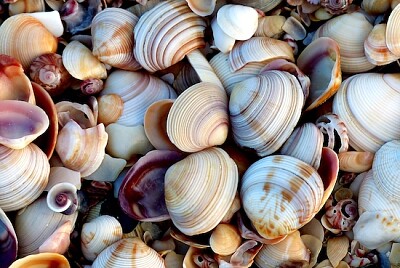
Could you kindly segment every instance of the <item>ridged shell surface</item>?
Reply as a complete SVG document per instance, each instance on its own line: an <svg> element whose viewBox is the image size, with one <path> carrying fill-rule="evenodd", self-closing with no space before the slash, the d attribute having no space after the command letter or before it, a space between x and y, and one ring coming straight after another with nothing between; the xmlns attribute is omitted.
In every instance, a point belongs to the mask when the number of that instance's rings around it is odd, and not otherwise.
<svg viewBox="0 0 400 268"><path fill-rule="evenodd" d="M238 181L238 173L237 166L225 151L219 148L213 147L191 154L184 159L176 163L169 168L165 175L165 200L168 211L174 224L179 230L187 235L194 235L208 232L218 225L229 209L234 200L237 189Z"/></svg>

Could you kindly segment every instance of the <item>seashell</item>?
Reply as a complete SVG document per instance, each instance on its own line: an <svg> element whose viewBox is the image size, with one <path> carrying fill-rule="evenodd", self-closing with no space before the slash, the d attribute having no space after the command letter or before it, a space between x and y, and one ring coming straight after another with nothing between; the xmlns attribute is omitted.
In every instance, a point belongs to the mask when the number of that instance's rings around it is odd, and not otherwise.
<svg viewBox="0 0 400 268"><path fill-rule="evenodd" d="M393 243L390 252L389 259L391 266L398 265L396 266L400 265L400 258L399 260L400 252L400 244L398 243Z"/></svg>
<svg viewBox="0 0 400 268"><path fill-rule="evenodd" d="M242 81L255 75L259 74L260 70L264 67L265 63L261 62L252 62L247 64L237 71L233 71L230 66L229 61L229 55L221 52L216 55L210 60L210 64L213 68L216 74L219 78L223 85L228 95L230 95L232 91L234 84L238 82Z"/></svg>
<svg viewBox="0 0 400 268"><path fill-rule="evenodd" d="M220 267L229 267L233 266L244 267L251 267L254 261L255 256L258 254L262 247L262 244L257 242L253 240L247 240L246 242L242 243L238 249L231 255L228 266L227 264L226 266L226 261L217 259L218 263L219 263ZM221 256L219 256L217 254L216 258Z"/></svg>
<svg viewBox="0 0 400 268"><path fill-rule="evenodd" d="M80 172L82 177L90 176L100 165L105 155L105 149L108 139L108 135L102 123L94 127L82 129L75 121L71 120L63 127L59 133L55 149L61 160L66 167Z"/></svg>
<svg viewBox="0 0 400 268"><path fill-rule="evenodd" d="M237 0L233 0L229 2L231 2L235 4L239 4L252 7L257 9L261 10L266 13L267 12L273 9L277 6L283 1L281 0Z"/></svg>
<svg viewBox="0 0 400 268"><path fill-rule="evenodd" d="M103 82L101 79L95 78L88 78L81 82L80 87L81 92L85 95L87 95L89 96L98 94L103 88L104 83Z"/></svg>
<svg viewBox="0 0 400 268"><path fill-rule="evenodd" d="M185 152L195 152L213 146L223 144L227 138L229 122L227 107L228 102L226 94L221 88L214 84L206 82L202 82L192 86L183 92L174 102L169 112L167 119L167 134L172 143L179 149Z"/></svg>
<svg viewBox="0 0 400 268"><path fill-rule="evenodd" d="M78 41L72 41L67 44L62 53L62 61L64 66L71 75L75 78L80 80L84 80L90 78L94 78L103 79L107 78L107 71L104 64L98 60L88 48Z"/></svg>
<svg viewBox="0 0 400 268"><path fill-rule="evenodd" d="M218 263L217 262L213 257L213 256L212 252L202 250L198 248L193 247L189 247L189 248L186 253L183 262L183 267L187 268L208 267L214 268L218 267Z"/></svg>
<svg viewBox="0 0 400 268"><path fill-rule="evenodd" d="M22 13L45 12L45 4L44 0L21 0L23 1L18 1L14 3L10 3L8 7L8 11L10 16L11 16Z"/></svg>
<svg viewBox="0 0 400 268"><path fill-rule="evenodd" d="M242 147L254 149L259 156L265 156L271 154L279 149L291 134L299 119L304 99L302 89L296 78L287 72L279 71L268 71L263 74L249 78L235 85L231 94L229 104L230 119L231 121L234 140ZM271 111L270 107L276 107L275 111ZM263 118L262 122L257 118ZM287 90L287 88L292 88L292 90Z"/></svg>
<svg viewBox="0 0 400 268"><path fill-rule="evenodd" d="M329 206L325 205L326 209L325 215L326 219L330 224L329 226L332 228L337 229L341 231L350 231L353 227L358 219L358 215L357 204L354 200L350 199L343 199L338 202L334 207L333 205ZM332 260L331 261L333 264Z"/></svg>
<svg viewBox="0 0 400 268"><path fill-rule="evenodd" d="M333 266L333 267L337 267L339 265L340 261L344 259L344 258L347 254L350 244L349 239L345 236L340 236L338 237L333 237L328 239L327 244L327 255L329 260Z"/></svg>
<svg viewBox="0 0 400 268"><path fill-rule="evenodd" d="M346 152L342 152L338 154L339 162L339 167L341 171L360 173L367 171L371 169L374 157L374 154L370 152L364 152L348 151Z"/></svg>
<svg viewBox="0 0 400 268"><path fill-rule="evenodd" d="M297 158L312 166L316 169L318 169L320 164L321 155L323 144L323 135L321 131L312 123L306 123L295 129L280 149L280 153L284 155L289 155Z"/></svg>
<svg viewBox="0 0 400 268"><path fill-rule="evenodd" d="M165 175L165 200L167 209L174 224L180 231L187 235L194 235L208 232L218 225L229 209L234 199L237 188L238 180L238 173L236 165L224 150L213 147L189 155L185 158L169 167ZM202 187L195 187L192 185L202 185Z"/></svg>
<svg viewBox="0 0 400 268"><path fill-rule="evenodd" d="M337 202L347 199L351 199L353 196L353 194L350 188L342 187L339 188L339 189L335 191L334 196L334 200L339 201Z"/></svg>
<svg viewBox="0 0 400 268"><path fill-rule="evenodd" d="M325 231L320 221L314 218L313 219L301 228L299 230L302 236L306 235L310 235L314 237L315 237L322 242L324 241Z"/></svg>
<svg viewBox="0 0 400 268"><path fill-rule="evenodd" d="M171 251L167 253L164 259L166 268L181 267L183 263L184 257L184 255L178 254L177 254L173 251Z"/></svg>
<svg viewBox="0 0 400 268"><path fill-rule="evenodd" d="M390 13L389 17L388 17L386 30L385 34L386 40L386 44L389 49L395 56L400 57L400 48L398 44L397 43L399 32L399 31L396 26L396 22L398 19L400 12L400 6L399 8L397 4Z"/></svg>
<svg viewBox="0 0 400 268"><path fill-rule="evenodd" d="M399 187L398 165L399 159L399 155L398 150L400 147L400 140L394 140L388 142L381 146L379 150L375 154L372 164L373 175L374 181L381 193L385 193L385 196L389 199L400 201Z"/></svg>
<svg viewBox="0 0 400 268"><path fill-rule="evenodd" d="M1 197L0 202L0 208L6 211L4 212L17 210L28 205L41 195L47 183L50 170L50 166L46 156L43 151L32 142L22 149L16 150L0 145L0 161L1 165L0 172L2 179L0 186Z"/></svg>
<svg viewBox="0 0 400 268"><path fill-rule="evenodd" d="M188 88L193 85L197 83L201 82L199 77L198 76L198 75L192 66L189 63L179 62L183 64L179 69L179 73L176 76L172 84L178 95L180 94ZM176 66L178 65L173 65Z"/></svg>
<svg viewBox="0 0 400 268"><path fill-rule="evenodd" d="M1 237L0 241L2 245L2 248L0 252L0 260L1 264L7 267L16 259L17 255L18 243L15 231L13 226L11 222L7 216L0 207L0 233Z"/></svg>
<svg viewBox="0 0 400 268"><path fill-rule="evenodd" d="M97 115L90 106L86 104L82 104L75 102L65 101L61 101L55 104L57 112L58 118L58 122L61 127L63 127L72 120L76 122L80 127L85 129L88 128L95 127L97 123Z"/></svg>
<svg viewBox="0 0 400 268"><path fill-rule="evenodd" d="M139 19L136 15L124 9L110 7L96 14L92 21L91 32L93 47L92 51L94 56L96 56L100 61L109 65L120 69L131 70L133 71L141 68L140 64L135 59L133 54L134 44L134 39L133 30Z"/></svg>
<svg viewBox="0 0 400 268"><path fill-rule="evenodd" d="M45 191L49 191L51 188L57 184L67 182L73 185L78 191L81 187L81 177L79 172L69 169L65 167L61 167L51 166L47 184L45 190Z"/></svg>
<svg viewBox="0 0 400 268"><path fill-rule="evenodd" d="M347 129L345 124L337 114L328 113L321 116L316 120L316 125L327 138L328 140L324 143L327 143L327 147L333 149L339 146L338 153L344 152L348 150L349 140ZM336 140L338 135L340 139L340 143Z"/></svg>
<svg viewBox="0 0 400 268"><path fill-rule="evenodd" d="M376 152L385 142L396 139L400 139L400 133L396 119L398 118L396 107L400 97L397 89L397 85L400 80L400 76L396 74L387 74L369 73L367 74L357 74L344 80L340 88L334 97L332 109L346 125L350 146L359 151L363 151ZM374 89L379 87L379 91L369 94L369 89ZM380 108L383 102L385 105L385 109ZM375 126L371 129L371 122Z"/></svg>
<svg viewBox="0 0 400 268"><path fill-rule="evenodd" d="M314 267L317 262L317 260L322 248L322 241L318 238L312 235L306 235L301 235L301 239L303 242L305 246L310 252L310 256L309 267Z"/></svg>
<svg viewBox="0 0 400 268"><path fill-rule="evenodd" d="M35 99L31 83L28 77L25 75L24 70L20 62L14 58L4 54L0 54L0 88L1 86L0 100L19 100L29 102L35 104Z"/></svg>
<svg viewBox="0 0 400 268"><path fill-rule="evenodd" d="M48 252L54 253L65 254L67 251L71 243L70 238L70 236L73 230L74 229L73 224L70 220L68 220L60 226L40 245L39 250L38 248L39 253Z"/></svg>
<svg viewBox="0 0 400 268"><path fill-rule="evenodd" d="M67 215L55 212L48 208L46 201L46 196L41 196L25 208L21 210L16 214L14 227L18 240L18 256L23 257L29 255L39 253L39 247L62 225L69 221L71 221L69 233L73 232L73 227L75 223L78 213ZM32 226L35 226L35 232L32 232Z"/></svg>
<svg viewBox="0 0 400 268"><path fill-rule="evenodd" d="M333 15L337 15L342 14L346 12L353 1L351 0L331 1L333 0L321 0L320 3L321 6L329 13Z"/></svg>
<svg viewBox="0 0 400 268"><path fill-rule="evenodd" d="M172 226L171 229L170 234L173 239L191 247L198 249L201 249L210 248L209 239L209 234L201 234L192 236L188 236L184 234L180 231L174 226Z"/></svg>
<svg viewBox="0 0 400 268"><path fill-rule="evenodd" d="M104 181L114 182L127 164L127 161L124 159L111 157L110 155L106 154L102 162L97 170L90 175L83 178L83 179L87 180Z"/></svg>
<svg viewBox="0 0 400 268"><path fill-rule="evenodd" d="M258 19L258 26L256 31L254 34L254 36L262 37L279 38L283 35L284 30L283 32L282 26L284 25L286 19L284 16L278 15L273 15L269 16L265 16Z"/></svg>
<svg viewBox="0 0 400 268"><path fill-rule="evenodd" d="M24 101L12 100L0 100L0 144L8 147L12 149L21 149L25 147L46 131L49 126L49 119L45 112L39 107Z"/></svg>
<svg viewBox="0 0 400 268"><path fill-rule="evenodd" d="M196 14L203 17L211 15L214 11L216 4L216 0L206 0L208 1L200 0L186 0L187 3L191 10Z"/></svg>
<svg viewBox="0 0 400 268"><path fill-rule="evenodd" d="M103 215L83 224L81 232L81 247L83 255L86 259L91 261L95 260L98 255L106 248L116 242L122 239L123 234L122 227L118 220L111 216L107 215Z"/></svg>
<svg viewBox="0 0 400 268"><path fill-rule="evenodd" d="M40 253L38 254L33 254L22 258L15 261L9 268L13 268L34 267L34 266L41 267L49 267L66 268L70 268L70 265L67 259L67 258L60 254L56 253Z"/></svg>
<svg viewBox="0 0 400 268"><path fill-rule="evenodd" d="M107 94L97 97L97 99L99 112L98 113L98 118L97 122L102 123L106 126L111 123L113 123L117 121L122 114L123 110L123 101L121 97L119 95L115 94Z"/></svg>
<svg viewBox="0 0 400 268"><path fill-rule="evenodd" d="M156 0L152 1L147 1L145 5L134 5L128 8L126 9L131 12L138 17L140 17L146 12L150 10L163 1L161 0Z"/></svg>
<svg viewBox="0 0 400 268"><path fill-rule="evenodd" d="M364 52L364 43L373 27L361 12L354 12L347 14L343 14L329 20L318 28L314 35L313 40L323 36L328 37L336 41L339 46L341 70L346 73L358 73L368 71L375 67L375 65L371 64L367 59ZM357 33L353 33L354 29L357 29Z"/></svg>
<svg viewBox="0 0 400 268"><path fill-rule="evenodd" d="M236 43L232 50L229 54L229 60L232 70L236 71L244 66L248 63L253 62L262 62L269 61L280 58L285 59L289 61L294 62L294 57L292 48L285 42L283 41L267 37L253 37L245 41L236 42Z"/></svg>
<svg viewBox="0 0 400 268"><path fill-rule="evenodd" d="M61 213L67 215L71 215L77 211L78 205L78 199L77 188L72 184L68 182L61 182L63 183L58 183L52 186L48 191L46 198L47 204L49 208L55 212Z"/></svg>
<svg viewBox="0 0 400 268"><path fill-rule="evenodd" d="M282 26L282 30L283 30L288 34L293 37L293 39L297 41L302 40L306 37L307 33L307 32L305 28L301 23L301 22L292 16L291 16L287 18Z"/></svg>
<svg viewBox="0 0 400 268"><path fill-rule="evenodd" d="M38 56L43 54L56 52L57 48L57 38L37 19L26 13L21 13L7 18L0 26L0 54L6 54L18 60L22 65L25 70L28 70L32 60ZM29 46L27 46L26 40L30 41Z"/></svg>
<svg viewBox="0 0 400 268"><path fill-rule="evenodd" d="M148 139L145 133L143 125L138 125L131 127L129 127L115 123L111 123L106 127L106 131L108 135L108 141L106 147L106 151L110 156L124 159L128 161L135 155L144 155L148 152L154 148ZM132 139L133 136L136 139Z"/></svg>
<svg viewBox="0 0 400 268"><path fill-rule="evenodd" d="M310 94L306 102L306 111L310 110L320 105L336 93L342 81L341 68L341 56L340 56L338 43L332 39L327 37L321 37L316 39L302 51L297 60L297 66L311 79Z"/></svg>
<svg viewBox="0 0 400 268"><path fill-rule="evenodd" d="M149 152L138 160L128 171L124 178L118 193L118 198L120 206L125 213L136 220L143 221L162 221L170 218L165 204L164 187L164 177L167 169L175 163L183 159L184 155L178 152L162 150L154 150Z"/></svg>
<svg viewBox="0 0 400 268"><path fill-rule="evenodd" d="M158 253L154 250L148 246L138 238L124 238L114 243L102 251L97 257L94 261L92 265L93 268L107 267L109 268L130 266L128 267L155 267L153 268L165 267L164 261Z"/></svg>
<svg viewBox="0 0 400 268"><path fill-rule="evenodd" d="M233 254L238 249L242 242L240 234L238 230L235 226L230 224L220 223L215 228L212 232L210 238L210 245L213 252L219 255L225 256Z"/></svg>
<svg viewBox="0 0 400 268"><path fill-rule="evenodd" d="M399 57L393 54L389 49L386 42L386 37L385 35L388 24L382 23L380 24L376 24L371 31L368 36L364 43L364 48L365 54L368 60L373 64L379 66L388 64L397 60Z"/></svg>
<svg viewBox="0 0 400 268"><path fill-rule="evenodd" d="M171 0L162 2L141 16L134 29L134 35L135 41L134 54L136 59L146 71L153 72L165 69L182 60L184 56L193 50L205 46L204 37L205 21L190 10L185 1L174 1ZM147 46L149 42L153 46ZM164 19L168 17L168 20Z"/></svg>
<svg viewBox="0 0 400 268"><path fill-rule="evenodd" d="M391 1L383 0L366 0L361 3L361 5L362 9L366 11L369 14L375 15L382 14L389 10L389 9L391 5Z"/></svg>
<svg viewBox="0 0 400 268"><path fill-rule="evenodd" d="M55 11L49 11L47 12L37 12L29 13L29 15L35 18L41 22L46 29L56 37L61 37L61 36L64 32L64 27L61 20L59 12Z"/></svg>
<svg viewBox="0 0 400 268"><path fill-rule="evenodd" d="M175 91L167 83L156 77L147 73L141 72L136 72L121 70L116 70L110 74L105 83L104 88L100 93L100 96L111 94L116 94L120 96L124 103L122 114L116 122L116 123L128 126L133 126L143 124L146 109L154 102L163 99L175 99L176 95Z"/></svg>
<svg viewBox="0 0 400 268"><path fill-rule="evenodd" d="M303 242L298 231L296 231L289 235L283 240L276 244L271 245L267 244L263 246L255 258L255 264L259 267L281 267L286 265L295 264L299 267L309 263L310 254Z"/></svg>
<svg viewBox="0 0 400 268"><path fill-rule="evenodd" d="M146 111L144 119L144 129L147 137L151 143L156 149L161 150L167 150L180 151L170 140L167 134L167 117L174 101L175 100L169 99L165 99L157 101L150 105Z"/></svg>
<svg viewBox="0 0 400 268"><path fill-rule="evenodd" d="M219 50L223 53L227 53L231 51L236 41L234 38L226 34L219 25L215 16L214 18L211 22L211 27L213 35L213 45Z"/></svg>
<svg viewBox="0 0 400 268"><path fill-rule="evenodd" d="M52 10L59 11L64 3L64 1L62 0L45 0L46 3Z"/></svg>
<svg viewBox="0 0 400 268"><path fill-rule="evenodd" d="M79 32L87 30L91 27L91 23L94 17L101 9L101 2L97 0L89 1L86 6L81 0L67 0L62 6L59 10L62 20L66 23L67 31L74 35Z"/></svg>

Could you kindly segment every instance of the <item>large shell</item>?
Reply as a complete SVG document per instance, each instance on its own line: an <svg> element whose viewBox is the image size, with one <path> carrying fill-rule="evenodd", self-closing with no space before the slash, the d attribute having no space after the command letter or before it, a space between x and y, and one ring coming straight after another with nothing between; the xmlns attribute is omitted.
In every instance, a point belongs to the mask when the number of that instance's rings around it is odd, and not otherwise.
<svg viewBox="0 0 400 268"><path fill-rule="evenodd" d="M386 42L387 46L392 53L397 56L400 57L400 47L398 43L398 41L400 33L399 29L397 26L397 22L399 18L400 14L400 8L397 4L396 6L391 12L388 19L387 24L386 33L385 31L386 38Z"/></svg>
<svg viewBox="0 0 400 268"><path fill-rule="evenodd" d="M173 104L169 112L167 120L167 134L173 144L182 151L189 152L195 152L213 146L223 144L227 138L229 126L228 107L228 100L225 91L216 85L211 83L203 82L192 86L179 95Z"/></svg>
<svg viewBox="0 0 400 268"><path fill-rule="evenodd" d="M313 218L320 208L324 192L324 186L321 177L314 168L302 161L293 157L284 155L275 155L262 158L254 163L247 169L242 178L242 184L240 189L240 193L244 210L255 228L261 236L272 241L280 239L300 228L307 223Z"/></svg>
<svg viewBox="0 0 400 268"><path fill-rule="evenodd" d="M135 59L133 54L134 40L133 30L139 18L127 10L120 8L107 8L96 15L92 21L91 32L93 48L93 55L97 57L102 62L121 69L130 70L137 70L141 68L140 64Z"/></svg>
<svg viewBox="0 0 400 268"><path fill-rule="evenodd" d="M386 142L391 140L400 139L400 112L397 108L400 104L400 74L387 74L369 73L367 74L357 74L350 77L343 81L339 90L334 96L332 110L336 114L343 120L347 128L350 146L359 151L364 151L375 152Z"/></svg>
<svg viewBox="0 0 400 268"><path fill-rule="evenodd" d="M117 268L126 267L139 268L144 267L161 268L165 268L164 261L158 253L154 250L148 246L138 238L125 238L116 242L104 250L99 254L95 260L92 265L93 268L98 268L102 267L107 268Z"/></svg>
<svg viewBox="0 0 400 268"><path fill-rule="evenodd" d="M85 177L93 173L100 165L105 155L105 149L108 139L108 135L102 123L92 128L82 129L75 121L71 120L65 125L59 133L55 149L64 165L68 168L81 172L82 177Z"/></svg>
<svg viewBox="0 0 400 268"><path fill-rule="evenodd" d="M314 39L324 36L329 37L336 41L338 44L340 49L341 63L341 68L342 72L351 73L356 73L368 71L375 67L375 66L367 60L364 51L364 43L373 27L361 12L352 12L354 13L344 14L331 19L317 29L314 36Z"/></svg>
<svg viewBox="0 0 400 268"><path fill-rule="evenodd" d="M175 226L181 231L187 235L192 235L204 233L209 231L218 225L229 209L234 200L238 182L238 171L235 163L223 149L212 147L199 152L193 153L170 167L165 174L165 200L168 211Z"/></svg>
<svg viewBox="0 0 400 268"><path fill-rule="evenodd" d="M0 263L6 267L7 267L17 258L18 243L15 231L13 226L11 222L8 217L0 207L0 231L1 237L0 241L2 245L0 252Z"/></svg>
<svg viewBox="0 0 400 268"><path fill-rule="evenodd" d="M50 170L50 166L47 157L39 147L32 143L20 150L16 150L0 145L0 176L2 179L0 185L0 207L5 211L11 211L20 209L28 205L41 195L47 184Z"/></svg>
<svg viewBox="0 0 400 268"><path fill-rule="evenodd" d="M234 139L241 146L255 150L259 156L265 156L271 154L280 148L292 132L300 117L301 111L303 105L304 97L300 84L294 76L284 71L269 71L257 76L245 80L235 85L232 92L229 103L229 107L230 117Z"/></svg>
<svg viewBox="0 0 400 268"><path fill-rule="evenodd" d="M49 119L45 112L39 107L24 101L12 100L0 100L0 144L1 144L13 149L21 149L25 147L39 136L45 132L49 126Z"/></svg>
<svg viewBox="0 0 400 268"><path fill-rule="evenodd" d="M185 1L170 1L161 2L149 11L142 15L134 29L135 44L134 53L136 60L141 64L143 68L151 72L162 70L182 60L184 56L193 50L199 48L204 47L204 30L206 25L204 20L190 10Z"/></svg>
<svg viewBox="0 0 400 268"><path fill-rule="evenodd" d="M39 267L48 268L52 267L63 268L70 268L70 265L66 257L60 254L56 253L41 253L37 254L33 254L19 259L12 264L9 268L16 268L35 267Z"/></svg>
<svg viewBox="0 0 400 268"><path fill-rule="evenodd" d="M57 48L57 38L50 32L44 26L39 20L26 13L15 15L8 18L0 25L0 54L6 54L15 58L20 61L24 69L28 70L30 64L34 58L43 54L56 52Z"/></svg>
<svg viewBox="0 0 400 268"><path fill-rule="evenodd" d="M115 94L119 95L124 103L122 113L116 122L116 123L128 126L134 126L139 124L143 124L146 110L152 103L162 99L172 99L176 98L176 94L172 87L171 87L165 82L154 76L144 72L137 72L121 70L116 70L110 74L106 81L103 89L100 94L102 96L108 94Z"/></svg>

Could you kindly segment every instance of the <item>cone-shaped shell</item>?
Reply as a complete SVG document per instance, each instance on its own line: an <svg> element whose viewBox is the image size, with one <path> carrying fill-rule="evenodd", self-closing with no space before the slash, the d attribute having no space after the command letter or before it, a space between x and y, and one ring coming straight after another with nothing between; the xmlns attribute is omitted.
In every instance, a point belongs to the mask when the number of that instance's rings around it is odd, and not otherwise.
<svg viewBox="0 0 400 268"><path fill-rule="evenodd" d="M223 144L227 138L229 122L227 102L228 103L226 93L216 85L211 83L203 82L194 85L183 92L174 102L169 112L167 120L167 134L173 144L182 151L189 152L195 152L210 147Z"/></svg>
<svg viewBox="0 0 400 268"><path fill-rule="evenodd" d="M107 76L107 71L104 64L97 59L87 47L78 41L70 41L64 49L62 55L62 59L64 66L71 75L75 78L81 80L92 78L105 79Z"/></svg>
<svg viewBox="0 0 400 268"><path fill-rule="evenodd" d="M134 29L134 35L135 41L134 54L137 61L141 64L143 68L150 72L162 70L182 60L184 56L194 49L204 47L204 30L206 25L204 20L190 10L185 1L176 1L169 0L160 3L150 10L141 16Z"/></svg>
<svg viewBox="0 0 400 268"><path fill-rule="evenodd" d="M229 103L230 118L232 126L233 136L236 142L241 146L255 150L259 156L264 156L271 154L279 149L291 134L299 119L304 99L303 92L299 83L295 77L287 72L279 71L269 71L261 75L255 76L236 84L233 89Z"/></svg>
<svg viewBox="0 0 400 268"><path fill-rule="evenodd" d="M47 184L50 170L50 166L47 157L39 147L32 143L20 150L16 150L0 145L0 176L2 179L0 185L0 207L5 211L11 211L20 209L28 205L40 196Z"/></svg>
<svg viewBox="0 0 400 268"><path fill-rule="evenodd" d="M229 209L234 200L238 182L238 171L235 163L223 149L213 147L191 154L184 159L176 163L169 168L165 175L165 197L166 205L174 225L182 232L187 235L194 235L208 232L218 225Z"/></svg>
<svg viewBox="0 0 400 268"><path fill-rule="evenodd" d="M45 27L39 20L26 13L15 15L8 18L0 25L0 54L6 54L17 59L22 65L25 70L28 70L33 59L43 54L56 52L57 48L57 38L50 32Z"/></svg>
<svg viewBox="0 0 400 268"><path fill-rule="evenodd" d="M71 120L65 125L59 133L57 140L56 148L55 148L61 160L66 167L80 172L82 177L85 177L93 173L100 165L105 155L105 149L108 139L108 135L103 124L100 124L92 128L82 129L75 121Z"/></svg>
<svg viewBox="0 0 400 268"><path fill-rule="evenodd" d="M198 15L203 17L208 16L212 14L215 8L216 4L216 0L186 0L187 3L191 10Z"/></svg>
<svg viewBox="0 0 400 268"><path fill-rule="evenodd" d="M92 51L94 56L95 56L102 62L121 69L130 70L137 70L141 68L140 64L135 59L133 54L134 40L133 30L139 18L127 10L120 8L114 8L107 8L100 12L93 18L91 26L91 32L93 47Z"/></svg>
<svg viewBox="0 0 400 268"><path fill-rule="evenodd" d="M340 88L334 97L333 102L332 109L346 125L349 139L350 146L359 151L364 151L375 152L386 142L391 140L400 139L400 112L397 108L400 104L400 74L387 74L369 73L367 74L357 74L350 77L343 81Z"/></svg>
<svg viewBox="0 0 400 268"><path fill-rule="evenodd" d="M67 258L60 254L56 253L40 253L38 254L33 254L20 259L19 259L12 264L9 268L18 268L33 267L50 268L54 267L61 268L70 268L70 265L67 259Z"/></svg>
<svg viewBox="0 0 400 268"><path fill-rule="evenodd" d="M22 149L46 131L49 125L49 119L45 112L39 107L24 101L12 100L0 100L0 144L1 144L13 149Z"/></svg>
<svg viewBox="0 0 400 268"><path fill-rule="evenodd" d="M265 238L272 240L282 238L300 228L307 223L313 218L320 208L324 192L324 186L320 176L314 168L302 161L290 156L280 155L275 155L262 158L254 163L247 169L242 178L242 184L240 190L241 198L244 210L259 234Z"/></svg>
<svg viewBox="0 0 400 268"><path fill-rule="evenodd" d="M95 260L92 265L93 268L102 268L100 267L109 268L139 268L144 267L161 268L165 268L164 261L158 253L154 250L148 246L138 238L125 238L116 242L104 250L99 254Z"/></svg>

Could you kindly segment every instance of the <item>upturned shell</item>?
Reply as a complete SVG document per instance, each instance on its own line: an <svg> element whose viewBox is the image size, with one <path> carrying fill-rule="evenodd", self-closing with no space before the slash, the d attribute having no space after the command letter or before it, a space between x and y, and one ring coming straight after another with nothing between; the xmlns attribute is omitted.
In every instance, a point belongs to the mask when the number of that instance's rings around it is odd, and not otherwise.
<svg viewBox="0 0 400 268"><path fill-rule="evenodd" d="M198 15L203 17L208 16L212 14L215 8L216 4L216 0L186 0L187 3L191 10Z"/></svg>
<svg viewBox="0 0 400 268"><path fill-rule="evenodd" d="M1 194L0 203L0 207L6 212L20 209L28 205L41 195L47 184L50 170L50 166L47 157L39 147L32 143L31 143L22 149L16 150L0 145L0 176L2 180L0 184L0 190Z"/></svg>
<svg viewBox="0 0 400 268"><path fill-rule="evenodd" d="M194 49L200 48L205 46L203 32L206 26L205 21L190 10L185 1L176 1L169 0L160 3L150 10L141 16L137 24L134 29L134 35L135 41L134 54L137 61L141 64L143 68L150 72L162 70L182 60L184 56ZM148 44L152 44L150 47Z"/></svg>
<svg viewBox="0 0 400 268"><path fill-rule="evenodd" d="M82 252L85 258L92 261L107 247L121 239L123 234L121 225L117 219L111 216L107 215L103 215L96 218L89 222L83 224L81 232L81 246Z"/></svg>
<svg viewBox="0 0 400 268"><path fill-rule="evenodd" d="M33 59L43 54L56 52L57 48L57 38L37 19L26 13L15 15L8 18L0 25L0 54L6 54L17 59L22 65L25 70L28 70Z"/></svg>
<svg viewBox="0 0 400 268"><path fill-rule="evenodd" d="M194 85L183 92L174 102L169 112L167 120L167 134L171 141L176 147L185 152L195 152L213 146L223 144L227 138L229 122L228 113L228 100L225 92L220 87L211 83L203 82Z"/></svg>
<svg viewBox="0 0 400 268"><path fill-rule="evenodd" d="M89 105L75 102L65 101L61 101L55 104L56 110L57 110L58 122L61 128L65 126L69 122L72 120L79 124L80 127L84 129L96 126L97 122L97 116L94 112Z"/></svg>
<svg viewBox="0 0 400 268"><path fill-rule="evenodd" d="M400 139L400 112L397 108L400 102L400 74L387 74L369 73L367 74L357 74L350 77L343 81L340 88L334 97L333 102L332 109L346 125L350 146L359 151L364 151L375 152L386 142L391 140ZM379 88L378 92L373 89ZM385 109L381 109L384 105Z"/></svg>
<svg viewBox="0 0 400 268"><path fill-rule="evenodd" d="M74 121L72 120L65 125L59 133L55 149L61 160L67 168L81 172L82 177L85 177L93 173L100 165L105 155L105 149L108 139L108 135L102 123L94 127L83 129Z"/></svg>
<svg viewBox="0 0 400 268"><path fill-rule="evenodd" d="M212 147L199 152L193 153L170 167L165 174L165 197L166 205L172 221L177 228L186 235L194 235L208 232L218 225L229 209L234 200L238 182L238 173L236 165L223 149Z"/></svg>
<svg viewBox="0 0 400 268"><path fill-rule="evenodd" d="M24 101L12 100L0 100L0 144L1 144L13 149L21 149L25 147L39 136L45 132L49 126L49 119L45 112L39 107Z"/></svg>
<svg viewBox="0 0 400 268"><path fill-rule="evenodd" d="M60 254L56 253L40 253L38 254L32 254L23 258L19 259L12 264L9 268L15 268L36 267L49 268L53 267L62 268L70 268L70 265L67 259L67 258Z"/></svg>
<svg viewBox="0 0 400 268"><path fill-rule="evenodd" d="M102 62L121 69L130 70L137 70L141 68L140 64L135 59L133 54L134 40L133 30L139 18L127 10L120 8L114 8L107 8L97 14L92 21L91 32L93 48L92 49L93 55L97 57Z"/></svg>
<svg viewBox="0 0 400 268"><path fill-rule="evenodd" d="M95 260L92 265L93 268L98 268L102 267L107 268L115 268L126 267L139 268L144 267L161 268L165 268L164 261L158 253L154 250L148 246L138 238L124 238L114 243L108 247L99 254Z"/></svg>
<svg viewBox="0 0 400 268"><path fill-rule="evenodd" d="M304 97L302 89L296 78L292 75L283 71L268 71L263 74L249 78L235 85L231 94L229 102L229 107L230 117L234 139L240 146L255 150L259 156L265 156L271 154L279 149L291 134L300 117L301 111L304 101Z"/></svg>

